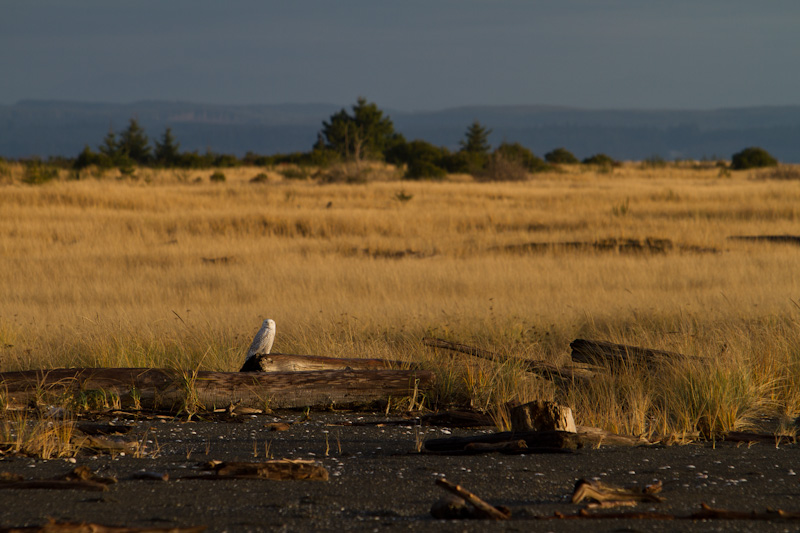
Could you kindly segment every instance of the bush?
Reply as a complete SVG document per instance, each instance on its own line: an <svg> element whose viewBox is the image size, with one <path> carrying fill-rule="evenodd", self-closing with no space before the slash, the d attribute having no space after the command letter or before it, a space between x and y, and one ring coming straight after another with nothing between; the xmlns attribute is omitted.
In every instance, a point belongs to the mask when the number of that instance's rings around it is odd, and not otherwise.
<svg viewBox="0 0 800 533"><path fill-rule="evenodd" d="M446 171L443 167L444 161L448 154L447 151L422 140L413 140L415 141L398 143L386 152L386 161L391 164L407 166L405 178L412 179L440 179L446 176Z"/></svg>
<svg viewBox="0 0 800 533"><path fill-rule="evenodd" d="M410 179L443 179L448 174L444 169L437 166L431 162L423 160L415 160L408 165L405 178Z"/></svg>
<svg viewBox="0 0 800 533"><path fill-rule="evenodd" d="M553 150L545 154L545 159L548 163L557 164L578 164L579 160L570 152L564 148L560 147Z"/></svg>
<svg viewBox="0 0 800 533"><path fill-rule="evenodd" d="M268 175L265 173L259 173L254 177L250 179L251 184L252 183L264 183L268 182Z"/></svg>
<svg viewBox="0 0 800 533"><path fill-rule="evenodd" d="M586 158L582 162L583 164L592 165L596 165L606 167L614 166L618 164L616 161L609 156L603 153L599 153Z"/></svg>
<svg viewBox="0 0 800 533"><path fill-rule="evenodd" d="M42 184L53 180L58 177L58 169L52 166L44 164L40 159L34 159L29 161L25 162L25 167L24 176L22 181L27 184L36 185Z"/></svg>
<svg viewBox="0 0 800 533"><path fill-rule="evenodd" d="M531 172L547 170L548 166L545 161L533 154L533 152L519 143L508 143L504 142L495 150L494 154L501 157L508 162L514 162Z"/></svg>
<svg viewBox="0 0 800 533"><path fill-rule="evenodd" d="M211 182L224 182L226 181L226 177L224 173L218 170L213 172L209 178Z"/></svg>
<svg viewBox="0 0 800 533"><path fill-rule="evenodd" d="M484 171L476 174L475 177L478 181L523 181L528 179L528 171L522 163L515 159L509 158L498 152L494 152L490 157L487 165Z"/></svg>
<svg viewBox="0 0 800 533"><path fill-rule="evenodd" d="M667 166L667 162L664 158L657 154L654 154L642 160L641 165L642 168L663 168Z"/></svg>
<svg viewBox="0 0 800 533"><path fill-rule="evenodd" d="M752 168L756 168L777 166L778 161L764 149L757 147L749 147L733 155L732 158L731 168L735 170L740 170Z"/></svg>

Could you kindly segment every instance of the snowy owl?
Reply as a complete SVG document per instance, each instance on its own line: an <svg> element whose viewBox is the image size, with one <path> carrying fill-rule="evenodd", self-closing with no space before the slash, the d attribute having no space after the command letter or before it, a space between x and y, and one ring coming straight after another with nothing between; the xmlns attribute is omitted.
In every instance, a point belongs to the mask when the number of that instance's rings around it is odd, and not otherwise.
<svg viewBox="0 0 800 533"><path fill-rule="evenodd" d="M273 344L275 336L276 328L275 322L271 319L264 320L261 327L255 336L248 350L244 365L240 371L246 371L261 370L261 365L259 364L257 356L269 354Z"/></svg>

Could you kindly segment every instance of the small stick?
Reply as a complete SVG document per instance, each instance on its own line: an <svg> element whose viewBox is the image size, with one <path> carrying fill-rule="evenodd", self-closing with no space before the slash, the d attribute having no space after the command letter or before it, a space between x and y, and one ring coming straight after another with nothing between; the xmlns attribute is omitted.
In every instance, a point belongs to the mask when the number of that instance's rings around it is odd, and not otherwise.
<svg viewBox="0 0 800 533"><path fill-rule="evenodd" d="M510 512L505 512L484 501L474 494L458 485L441 478L436 480L436 484L461 498L471 504L483 517L498 520L508 520L511 516Z"/></svg>

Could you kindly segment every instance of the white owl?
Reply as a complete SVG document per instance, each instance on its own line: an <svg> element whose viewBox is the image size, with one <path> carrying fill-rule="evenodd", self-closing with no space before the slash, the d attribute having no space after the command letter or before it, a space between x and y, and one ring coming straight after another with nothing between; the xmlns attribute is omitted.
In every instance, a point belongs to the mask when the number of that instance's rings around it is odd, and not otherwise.
<svg viewBox="0 0 800 533"><path fill-rule="evenodd" d="M242 370L249 369L254 365L256 356L269 354L274 341L276 330L276 325L273 319L264 320L261 327L255 336L248 350ZM257 367L260 365L255 365Z"/></svg>

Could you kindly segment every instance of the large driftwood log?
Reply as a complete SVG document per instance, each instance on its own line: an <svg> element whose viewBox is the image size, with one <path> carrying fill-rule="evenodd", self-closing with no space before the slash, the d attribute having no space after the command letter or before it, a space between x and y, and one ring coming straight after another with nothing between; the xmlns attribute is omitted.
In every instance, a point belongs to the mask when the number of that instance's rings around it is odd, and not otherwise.
<svg viewBox="0 0 800 533"><path fill-rule="evenodd" d="M455 343L438 338L424 337L423 342L426 346L446 349L501 363L509 361L517 362L523 365L526 371L538 374L548 378L562 378L570 380L587 380L593 378L595 373L592 369L574 365L566 366L559 366L543 361L539 361L516 358L466 345Z"/></svg>
<svg viewBox="0 0 800 533"><path fill-rule="evenodd" d="M401 363L382 359L342 358L307 355L284 354L278 353L259 354L247 359L239 372L255 371L268 372L310 371L331 370L381 370L401 367Z"/></svg>
<svg viewBox="0 0 800 533"><path fill-rule="evenodd" d="M510 406L509 415L513 431L543 431L556 430L576 433L577 431L571 408L559 405L553 402L542 400L536 400L522 405Z"/></svg>
<svg viewBox="0 0 800 533"><path fill-rule="evenodd" d="M572 361L577 363L614 365L629 364L656 367L665 364L689 360L701 362L703 358L683 354L675 352L664 351L607 342L582 339L576 339L570 344Z"/></svg>
<svg viewBox="0 0 800 533"><path fill-rule="evenodd" d="M576 434L560 431L536 431L532 432L504 432L466 437L458 437L429 439L424 442L424 446L427 451L443 453L480 452L480 447L470 446L474 444L493 444L524 441L529 453L535 453L539 450L556 449L576 449L581 446L580 440ZM495 447L487 450L496 451Z"/></svg>
<svg viewBox="0 0 800 533"><path fill-rule="evenodd" d="M598 428L577 426L577 433L562 431L510 431L466 437L458 437L431 439L425 441L424 446L427 451L436 453L457 454L472 454L493 451L499 451L505 453L543 453L560 450L573 450L579 448L597 448L606 446L627 447L650 445L649 441L641 438L614 434ZM501 443L511 443L506 446L475 446L475 444L499 444ZM526 448L519 446L519 441L524 441Z"/></svg>
<svg viewBox="0 0 800 533"><path fill-rule="evenodd" d="M413 391L424 389L432 382L434 375L431 371L393 370L334 370L307 372L223 372L136 368L77 368L70 369L36 370L0 373L0 391L6 402L27 403L46 396L55 397L66 394L78 395L90 391L101 391L115 395L123 406L139 405L144 408L180 409L191 403L196 408L212 409L237 404L244 407L294 408L336 405L340 406L357 405L412 395Z"/></svg>

